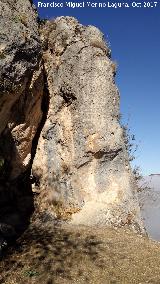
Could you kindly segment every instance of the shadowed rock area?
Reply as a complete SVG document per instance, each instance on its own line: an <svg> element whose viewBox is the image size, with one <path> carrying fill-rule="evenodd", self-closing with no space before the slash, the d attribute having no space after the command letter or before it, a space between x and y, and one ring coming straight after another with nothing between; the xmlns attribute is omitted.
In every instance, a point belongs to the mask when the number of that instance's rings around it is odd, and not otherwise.
<svg viewBox="0 0 160 284"><path fill-rule="evenodd" d="M0 246L7 242L3 239L12 240L16 237L19 232L23 230L26 225L29 216L33 210L33 196L29 177L32 155L33 142L36 136L37 130L42 118L41 102L42 102L44 88L43 77L42 53L38 27L37 16L36 12L31 5L30 1L23 0L11 1L4 0L0 2Z"/></svg>

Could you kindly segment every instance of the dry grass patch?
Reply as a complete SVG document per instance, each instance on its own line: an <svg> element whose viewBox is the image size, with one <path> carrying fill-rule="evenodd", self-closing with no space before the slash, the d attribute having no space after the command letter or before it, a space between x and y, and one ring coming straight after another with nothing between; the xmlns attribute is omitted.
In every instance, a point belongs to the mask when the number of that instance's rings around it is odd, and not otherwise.
<svg viewBox="0 0 160 284"><path fill-rule="evenodd" d="M0 274L0 283L9 284L27 284L31 283L56 284L89 283L98 284L117 283L127 284L131 283L135 284L142 283L160 283L160 247L159 243L151 241L144 237L135 234L125 229L94 228L75 226L54 226L53 224L45 227L31 226L25 234L18 241L14 249L10 249L5 258L1 261Z"/></svg>

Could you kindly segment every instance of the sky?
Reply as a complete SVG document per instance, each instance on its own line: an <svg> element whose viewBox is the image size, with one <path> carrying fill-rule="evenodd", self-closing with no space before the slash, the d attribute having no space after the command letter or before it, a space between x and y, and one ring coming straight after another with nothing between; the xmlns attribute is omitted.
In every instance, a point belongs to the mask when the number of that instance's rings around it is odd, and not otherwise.
<svg viewBox="0 0 160 284"><path fill-rule="evenodd" d="M40 18L52 19L58 16L66 15L75 17L84 25L93 25L99 28L104 34L106 40L111 45L112 55L112 59L118 63L118 70L116 80L120 93L121 99L121 109L122 119L124 124L128 123L130 129L130 133L135 135L136 140L135 143L138 144L138 149L135 154L136 158L133 163L133 166L139 166L143 175L147 175L153 173L160 173L160 0L156 8L101 8L56 8L38 8ZM50 0L44 0L43 3L54 2ZM65 2L64 0L57 0L56 3ZM34 0L36 7L39 0ZM128 0L129 5L134 1ZM108 1L116 3L122 1ZM145 1L136 1L139 3ZM109 2L104 0L104 3Z"/></svg>

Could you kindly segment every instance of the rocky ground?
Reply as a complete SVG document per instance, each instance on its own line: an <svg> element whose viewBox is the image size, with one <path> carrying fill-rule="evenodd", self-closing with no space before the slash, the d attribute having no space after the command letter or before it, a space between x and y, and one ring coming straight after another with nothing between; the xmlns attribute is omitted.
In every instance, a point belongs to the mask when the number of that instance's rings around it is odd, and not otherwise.
<svg viewBox="0 0 160 284"><path fill-rule="evenodd" d="M0 273L0 283L9 284L34 283L53 284L51 283L62 284L87 283L101 284L104 283L119 283L126 284L133 283L137 284L156 283L160 283L160 246L158 242L151 241L147 237L143 237L132 232L124 228L119 229L83 227L77 226L60 226L52 224L52 227L43 228L33 224L17 242L17 246L9 250L5 258L1 260Z"/></svg>

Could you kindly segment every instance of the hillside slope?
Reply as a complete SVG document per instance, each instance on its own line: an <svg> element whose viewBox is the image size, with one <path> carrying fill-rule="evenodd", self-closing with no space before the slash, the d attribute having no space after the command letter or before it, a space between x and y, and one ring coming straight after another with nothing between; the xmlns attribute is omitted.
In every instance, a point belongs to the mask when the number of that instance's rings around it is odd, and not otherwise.
<svg viewBox="0 0 160 284"><path fill-rule="evenodd" d="M16 251L11 251L4 261L1 262L0 271L0 283L7 284L29 284L33 283L54 284L73 284L77 283L84 284L108 284L112 283L121 284L135 284L160 283L160 248L159 244L141 236L133 233L125 229L113 229L76 226L68 227L51 226L46 228L32 225L19 242L16 247Z"/></svg>

